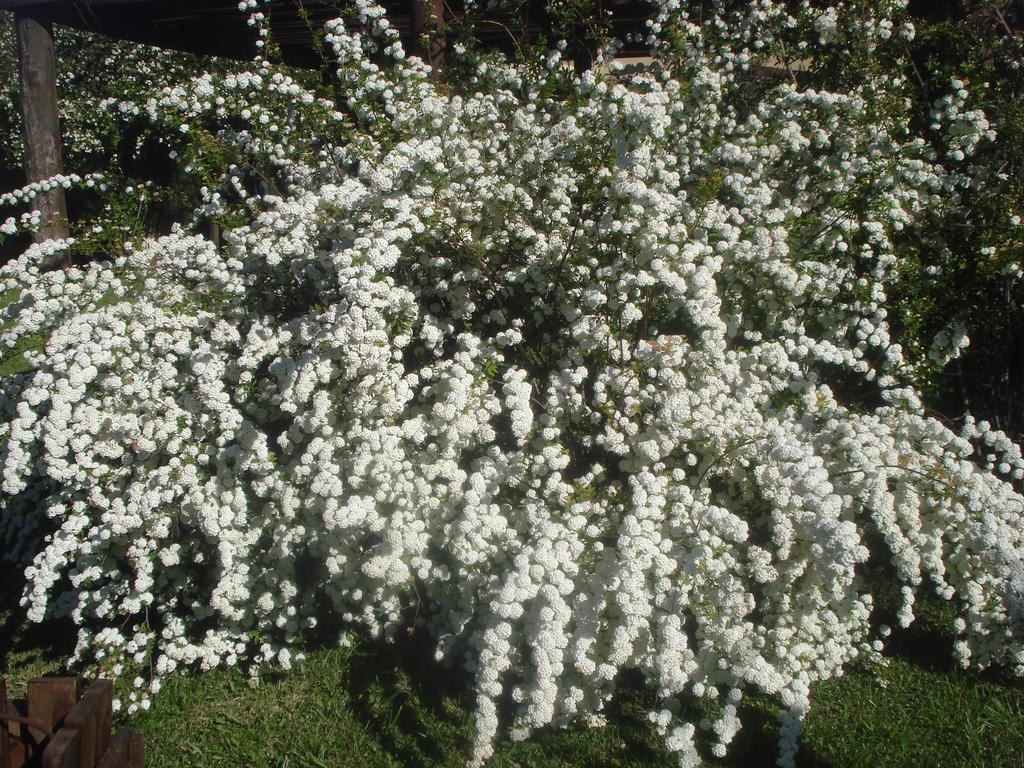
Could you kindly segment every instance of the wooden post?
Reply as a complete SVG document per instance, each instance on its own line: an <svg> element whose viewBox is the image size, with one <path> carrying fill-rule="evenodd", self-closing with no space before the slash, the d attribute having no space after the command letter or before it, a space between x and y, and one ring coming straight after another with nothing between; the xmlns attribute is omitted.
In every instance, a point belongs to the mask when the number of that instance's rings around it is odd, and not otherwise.
<svg viewBox="0 0 1024 768"><path fill-rule="evenodd" d="M131 732L129 738L128 745L127 768L144 768L145 762L145 745L143 736L139 733Z"/></svg>
<svg viewBox="0 0 1024 768"><path fill-rule="evenodd" d="M12 752L11 740L9 736L8 725L6 721L0 720L0 768L12 768L14 762ZM6 679L0 679L0 714L7 714Z"/></svg>
<svg viewBox="0 0 1024 768"><path fill-rule="evenodd" d="M444 66L444 53L446 46L446 40L444 0L410 0L411 8L413 40L413 52L430 65L432 78L436 80L440 79ZM429 43L424 47L423 40L424 36L429 37Z"/></svg>
<svg viewBox="0 0 1024 768"><path fill-rule="evenodd" d="M28 717L53 733L78 701L80 692L80 682L78 678L66 677L43 677L31 679L28 684L27 699ZM40 732L32 727L31 732L36 741L42 741L46 734Z"/></svg>
<svg viewBox="0 0 1024 768"><path fill-rule="evenodd" d="M26 11L18 11L14 14L19 61L21 109L25 147L25 161L26 177L29 183L47 179L63 173L60 130L56 88L56 63L51 24L33 17ZM63 187L56 188L39 194L34 201L34 209L41 213L41 229L33 236L36 242L69 236L66 202Z"/></svg>
<svg viewBox="0 0 1024 768"><path fill-rule="evenodd" d="M60 729L49 743L43 753L42 762L42 768L79 768L80 760L80 747L81 739L79 731L72 729Z"/></svg>
<svg viewBox="0 0 1024 768"><path fill-rule="evenodd" d="M27 762L26 754L27 750L27 733L24 726L16 721L6 720L0 720L0 768L22 768ZM12 700L7 697L6 679L0 677L0 715L20 717L20 713Z"/></svg>
<svg viewBox="0 0 1024 768"><path fill-rule="evenodd" d="M95 768L125 768L128 762L129 746L131 739L132 733L126 729L122 728L110 738L108 748Z"/></svg>
<svg viewBox="0 0 1024 768"><path fill-rule="evenodd" d="M108 748L96 766L96 768L144 768L145 754L144 740L141 734L122 728L110 739Z"/></svg>
<svg viewBox="0 0 1024 768"><path fill-rule="evenodd" d="M101 680L93 683L86 689L81 698L64 719L63 730L77 730L79 734L79 761L76 768L95 768L96 762L106 753L111 721L112 684L111 680Z"/></svg>

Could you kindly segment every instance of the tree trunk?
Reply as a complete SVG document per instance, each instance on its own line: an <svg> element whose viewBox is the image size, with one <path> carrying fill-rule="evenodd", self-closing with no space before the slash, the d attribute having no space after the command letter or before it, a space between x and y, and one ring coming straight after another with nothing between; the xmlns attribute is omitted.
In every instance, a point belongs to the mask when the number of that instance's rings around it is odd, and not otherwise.
<svg viewBox="0 0 1024 768"><path fill-rule="evenodd" d="M414 46L413 52L430 65L432 78L436 80L441 78L444 66L444 53L446 45L444 0L410 0ZM428 38L428 43L424 46L424 37Z"/></svg>
<svg viewBox="0 0 1024 768"><path fill-rule="evenodd" d="M25 12L16 12L15 19L20 75L20 93L25 155L26 178L29 183L51 178L63 173L63 167L56 87L56 62L51 24L35 18ZM35 242L68 237L68 220L64 189L58 185L53 189L37 194L32 204L41 216L41 227L34 236Z"/></svg>

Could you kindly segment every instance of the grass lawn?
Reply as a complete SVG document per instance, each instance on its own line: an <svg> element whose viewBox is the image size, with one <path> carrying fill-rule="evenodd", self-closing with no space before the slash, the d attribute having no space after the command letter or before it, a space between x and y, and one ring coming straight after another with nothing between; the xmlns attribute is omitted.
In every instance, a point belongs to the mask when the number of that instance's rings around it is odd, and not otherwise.
<svg viewBox="0 0 1024 768"><path fill-rule="evenodd" d="M270 672L256 688L237 670L168 677L149 711L118 720L146 735L149 768L269 766L290 767L458 766L464 763L473 734L469 683L460 675L435 666L426 639L415 638L393 645L365 641L350 648L313 648L304 667L289 673ZM962 766L1019 768L1024 765L1024 685L994 673L965 672L951 665L949 639L938 626L943 612L926 613L912 629L892 637L885 664L856 668L840 679L817 685L797 764L817 767L912 768ZM627 680L604 728L544 732L525 742L502 745L490 765L505 768L516 766L669 766L675 764L643 717L650 695L634 681ZM60 658L73 643L69 625L25 626L16 603L16 576L4 568L0 598L0 669L19 696L29 676L60 670ZM745 723L727 759L709 764L739 767L773 765L777 735L772 702L747 696L742 711Z"/></svg>

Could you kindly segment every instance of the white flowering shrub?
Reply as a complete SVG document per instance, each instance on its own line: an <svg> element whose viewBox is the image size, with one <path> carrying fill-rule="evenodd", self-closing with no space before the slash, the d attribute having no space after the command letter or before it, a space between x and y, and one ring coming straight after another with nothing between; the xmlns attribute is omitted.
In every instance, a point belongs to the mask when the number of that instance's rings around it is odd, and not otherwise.
<svg viewBox="0 0 1024 768"><path fill-rule="evenodd" d="M404 52L377 5L359 5L361 25L330 24L326 39L337 58L339 106L267 66L166 91L148 111L181 134L223 121L216 139L235 156L220 187L205 189L204 212L245 211L221 246L185 228L127 245L124 257L48 272L37 265L74 242L36 246L0 269L1 288L12 296L0 340L9 349L42 335L29 372L3 377L0 531L8 557L27 566L24 603L32 620L68 614L80 628L76 660L119 673L152 662L152 691L171 670L300 662L303 639L321 621L390 636L416 621L436 638L438 660L472 672L477 700L473 764L486 761L499 734L523 739L542 725L598 720L623 670L639 670L661 703L650 715L683 766L724 753L739 727L737 705L749 690L776 697L782 710L780 762L791 765L812 682L835 676L879 639L866 571L887 561L904 597L898 620L909 625L920 588L957 604L957 652L964 662L1024 670L1024 539L1021 452L1008 437L972 420L959 434L926 413L887 326L885 299L896 268L894 237L956 196L960 180L890 106L902 83L868 74L842 92L756 79L757 64L789 33L851 52L877 50L893 37L884 2L845 26L846 13L811 17L762 0L735 14L692 19L665 5L652 26L656 57L648 75L572 74L555 51L540 61L509 62L467 50L440 84ZM685 718L688 696L719 703L721 715L704 730Z"/></svg>

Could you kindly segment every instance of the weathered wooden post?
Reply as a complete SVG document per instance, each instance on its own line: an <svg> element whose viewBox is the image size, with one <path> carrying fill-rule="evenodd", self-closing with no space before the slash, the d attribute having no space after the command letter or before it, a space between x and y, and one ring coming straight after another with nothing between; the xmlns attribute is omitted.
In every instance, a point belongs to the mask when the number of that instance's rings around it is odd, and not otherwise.
<svg viewBox="0 0 1024 768"><path fill-rule="evenodd" d="M26 176L29 183L47 179L63 173L61 142L56 86L56 60L53 41L52 25L31 15L28 11L16 11L15 20L20 76L20 92L24 142ZM68 220L64 189L58 184L55 188L39 193L32 206L41 214L41 227L34 237L36 242L57 238L68 238Z"/></svg>
<svg viewBox="0 0 1024 768"><path fill-rule="evenodd" d="M52 733L75 705L80 695L80 679L73 677L43 677L30 680L28 686L27 714L30 719ZM37 742L45 739L45 733L34 728L30 731Z"/></svg>
<svg viewBox="0 0 1024 768"><path fill-rule="evenodd" d="M430 66L433 79L440 79L444 66L444 52L446 47L445 10L444 0L410 0L411 8L414 53L425 61ZM424 47L423 40L424 36L429 37L429 43Z"/></svg>
<svg viewBox="0 0 1024 768"><path fill-rule="evenodd" d="M8 729L8 725L6 721L0 719L0 768L10 768L14 762L14 756L12 752L11 740ZM8 707L6 691L6 679L0 679L0 715L6 715Z"/></svg>
<svg viewBox="0 0 1024 768"><path fill-rule="evenodd" d="M77 678L36 678L28 682L27 700L12 702L6 698L6 681L0 677L0 768L145 768L145 744L142 735L122 728L111 737L113 683L109 680L96 680L87 687L79 699L81 680ZM19 729L13 739L8 732L10 724L16 724Z"/></svg>

